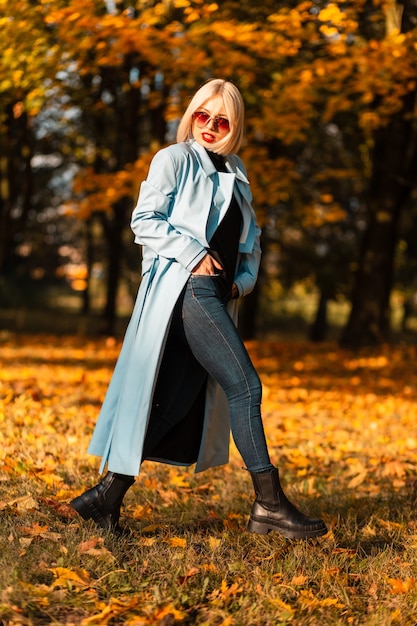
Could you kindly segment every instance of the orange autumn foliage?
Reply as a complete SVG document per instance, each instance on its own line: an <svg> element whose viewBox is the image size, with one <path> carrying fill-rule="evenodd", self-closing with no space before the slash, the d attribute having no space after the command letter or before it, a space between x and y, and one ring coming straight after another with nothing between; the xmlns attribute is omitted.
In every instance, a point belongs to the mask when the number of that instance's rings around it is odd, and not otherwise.
<svg viewBox="0 0 417 626"><path fill-rule="evenodd" d="M300 477L309 493L315 493L316 478L365 493L375 493L386 482L399 488L417 468L417 436L414 430L417 413L417 374L408 366L415 357L413 346L382 347L378 353L362 353L359 357L330 345L318 346L303 343L249 342L248 347L263 380L263 418L272 455L277 463L284 464ZM0 410L0 473L17 473L31 477L40 488L54 491L58 500L67 500L71 494L64 477L64 470L77 467L80 462L95 466L96 460L85 453L120 347L118 342L69 337L57 342L53 336L40 339L28 336L4 341L1 347ZM184 474L170 468L170 484L174 494L179 488L185 497L194 492ZM7 501L0 502L0 508L33 506L33 499L28 503L9 494ZM209 483L200 486L201 493L211 490ZM165 491L164 498L169 502L170 492Z"/></svg>

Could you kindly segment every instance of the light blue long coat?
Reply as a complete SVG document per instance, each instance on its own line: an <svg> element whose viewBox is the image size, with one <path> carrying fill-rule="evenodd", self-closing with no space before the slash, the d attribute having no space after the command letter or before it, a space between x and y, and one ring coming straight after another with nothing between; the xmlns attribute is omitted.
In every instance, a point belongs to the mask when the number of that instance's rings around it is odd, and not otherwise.
<svg viewBox="0 0 417 626"><path fill-rule="evenodd" d="M260 261L259 229L251 203L252 196L242 161L235 154L227 158L227 173L218 172L205 150L196 141L172 145L159 151L153 158L146 181L142 183L137 204L133 212L131 226L135 236L135 242L143 246L142 278L132 316L128 326L122 347L89 447L89 453L102 457L101 472L107 462L109 471L130 475L139 475L143 445L152 404L152 398L174 306L194 267L205 254L211 238L229 206L234 192L240 207L243 219L235 281L241 297L250 292L255 285ZM229 457L230 427L227 402L223 391L210 376L207 384L203 430L195 472L228 462ZM229 302L229 311L236 324L237 318L237 300Z"/></svg>

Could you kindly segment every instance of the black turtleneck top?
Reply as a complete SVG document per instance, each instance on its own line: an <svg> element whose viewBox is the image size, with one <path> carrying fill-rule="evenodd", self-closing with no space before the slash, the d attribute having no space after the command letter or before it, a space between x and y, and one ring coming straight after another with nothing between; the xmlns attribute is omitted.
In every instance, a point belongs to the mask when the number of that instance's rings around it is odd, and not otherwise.
<svg viewBox="0 0 417 626"><path fill-rule="evenodd" d="M224 268L223 277L228 291L231 289L234 279L242 221L242 217L240 208L234 194L233 194L231 202L224 217L220 223L210 241L210 250L216 253L214 256L218 257ZM227 172L224 157L207 150L208 155L219 172Z"/></svg>

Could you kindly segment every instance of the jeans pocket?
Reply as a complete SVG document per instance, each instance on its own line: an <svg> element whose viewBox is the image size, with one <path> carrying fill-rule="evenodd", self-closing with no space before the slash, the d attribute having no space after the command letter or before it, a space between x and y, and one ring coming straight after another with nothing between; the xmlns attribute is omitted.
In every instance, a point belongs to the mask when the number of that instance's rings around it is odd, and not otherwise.
<svg viewBox="0 0 417 626"><path fill-rule="evenodd" d="M196 274L191 274L189 280L189 286L193 298L214 295L218 296L218 280L221 274L210 275Z"/></svg>

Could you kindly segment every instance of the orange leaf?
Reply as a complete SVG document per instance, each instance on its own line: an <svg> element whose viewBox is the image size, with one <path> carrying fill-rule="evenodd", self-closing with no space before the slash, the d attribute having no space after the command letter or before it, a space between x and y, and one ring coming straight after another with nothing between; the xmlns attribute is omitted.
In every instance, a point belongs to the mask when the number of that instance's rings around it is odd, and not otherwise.
<svg viewBox="0 0 417 626"><path fill-rule="evenodd" d="M99 537L94 537L86 541L80 543L78 549L80 553L88 552L90 549L94 548L98 545L103 544L103 538Z"/></svg>
<svg viewBox="0 0 417 626"><path fill-rule="evenodd" d="M36 523L29 527L21 527L20 531L21 530L23 534L31 536L31 535L36 536L37 536L41 535L49 530L49 526L41 526Z"/></svg>
<svg viewBox="0 0 417 626"><path fill-rule="evenodd" d="M417 582L415 578L406 578L405 580L399 579L388 578L388 582L391 588L391 593L396 594L402 594L407 593L411 590L415 589L417 586Z"/></svg>
<svg viewBox="0 0 417 626"><path fill-rule="evenodd" d="M298 585L302 585L307 581L307 577L303 575L298 575L300 576L294 576L291 581L291 584Z"/></svg>
<svg viewBox="0 0 417 626"><path fill-rule="evenodd" d="M200 568L194 567L193 566L184 576L180 576L178 579L179 584L183 584L185 582L190 578L193 576L194 576L200 572Z"/></svg>

